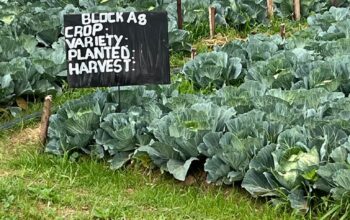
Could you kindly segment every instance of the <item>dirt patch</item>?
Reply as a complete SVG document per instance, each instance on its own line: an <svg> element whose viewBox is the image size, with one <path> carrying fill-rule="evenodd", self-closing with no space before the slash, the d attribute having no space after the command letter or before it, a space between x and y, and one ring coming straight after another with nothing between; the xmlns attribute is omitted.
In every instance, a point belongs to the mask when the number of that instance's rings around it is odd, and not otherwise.
<svg viewBox="0 0 350 220"><path fill-rule="evenodd" d="M81 210L78 210L71 207L57 207L56 205L49 202L48 203L38 202L37 205L37 210L41 212L42 213L48 212L52 212L52 211L57 214L55 215L58 216L64 219L71 219L78 215L82 215L87 216L89 215L89 208L85 207L82 207Z"/></svg>
<svg viewBox="0 0 350 220"><path fill-rule="evenodd" d="M8 176L12 175L12 173L7 171L3 170L0 169L0 178L8 177Z"/></svg>
<svg viewBox="0 0 350 220"><path fill-rule="evenodd" d="M59 208L57 211L57 215L63 218L71 218L75 215L79 214L81 212L70 207L65 207L63 208Z"/></svg>
<svg viewBox="0 0 350 220"><path fill-rule="evenodd" d="M229 41L228 37L220 35L216 35L213 39L205 39L204 42L206 45L210 47L219 46L225 45Z"/></svg>
<svg viewBox="0 0 350 220"><path fill-rule="evenodd" d="M26 128L22 130L17 133L14 133L10 138L10 143L9 143L11 146L15 147L19 145L35 144L39 142L39 139L40 127L38 124L36 127L32 128Z"/></svg>
<svg viewBox="0 0 350 220"><path fill-rule="evenodd" d="M129 188L125 190L125 193L130 196L134 194L135 192L135 190L131 188Z"/></svg>
<svg viewBox="0 0 350 220"><path fill-rule="evenodd" d="M233 40L231 39L227 36L225 36L220 33L218 34L216 34L213 39L206 39L202 41L209 47L220 46L221 46L225 45ZM235 40L244 40L246 39L240 38L235 38Z"/></svg>
<svg viewBox="0 0 350 220"><path fill-rule="evenodd" d="M59 208L57 211L57 215L65 219L70 218L72 218L77 215L81 215L88 216L89 214L89 209L86 207L82 207L81 210L77 210L73 208L69 207L62 207L64 208Z"/></svg>
<svg viewBox="0 0 350 220"><path fill-rule="evenodd" d="M31 148L35 148L39 149L40 144L39 143L39 134L40 130L39 128L39 124L34 127L30 127L11 133L7 136L3 136L0 140L0 163L11 158L17 154L18 153L24 150L28 150Z"/></svg>

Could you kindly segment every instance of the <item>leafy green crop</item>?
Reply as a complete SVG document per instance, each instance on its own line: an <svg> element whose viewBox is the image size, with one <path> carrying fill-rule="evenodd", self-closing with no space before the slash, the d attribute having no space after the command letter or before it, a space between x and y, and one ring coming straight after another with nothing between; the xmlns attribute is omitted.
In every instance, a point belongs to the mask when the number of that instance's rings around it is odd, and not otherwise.
<svg viewBox="0 0 350 220"><path fill-rule="evenodd" d="M330 194L334 203L349 204L350 136L350 107L349 88L350 58L348 54L350 49L348 27L350 22L349 9L333 8L321 15L312 15L308 20L311 27L285 40L277 36L253 35L245 41L234 41L209 53L201 54L184 66L182 73L198 90L209 88L215 90L212 94L182 94L178 91L176 83L168 86L151 86L134 89L126 88L122 90L121 108L118 112L116 91L100 92L88 97L66 103L51 119L48 144L46 150L56 154L72 153L88 154L97 158L109 160L113 169L118 169L132 160L149 162L182 181L199 165L203 165L209 182L219 184L239 184L254 197L272 197L274 204L286 204L301 213L310 212L325 195ZM337 205L337 211L331 210L329 214L335 217L348 217L347 209ZM10 76L2 77L4 91L13 89Z"/></svg>
<svg viewBox="0 0 350 220"><path fill-rule="evenodd" d="M37 0L25 1L21 0L11 1L6 0L0 2L0 36L2 40L0 44L0 87L1 91L0 100L1 106L11 106L17 96L37 96L41 97L47 94L60 94L66 72L64 49L62 38L63 15L71 13L111 11L152 11L166 10L168 14L169 43L173 51L190 51L190 40L195 36L199 36L202 30L207 29L208 13L208 6L214 6L216 10L216 23L219 25L237 27L249 27L257 23L267 23L266 8L266 2L261 0L207 0L203 1L191 0L182 0L185 30L178 30L177 25L177 16L176 1L170 0L89 0L85 1L77 0L41 1ZM240 69L241 63L245 68L248 62L258 59L263 60L270 58L276 52L279 39L273 40L259 36L254 36L249 39L248 45L241 45L234 43L230 46L232 50L238 47L241 51L232 51L236 55L228 54L228 59L223 54L220 59L214 58L217 62L225 64L221 67L229 70L229 74L214 72L200 80L198 76L190 76L197 86L219 88L224 84L229 85L234 84L237 77L242 75ZM348 16L348 7L341 10L332 9L324 15L316 15L309 18L309 23L314 26L318 26L323 30L317 32L317 38L328 41L332 39L339 39L349 35L349 26L346 21L338 22ZM310 0L302 3L302 15L307 16L313 12L324 12L331 6L330 1ZM283 0L274 0L277 17L291 17L291 1ZM313 87L319 87L325 81L334 79L322 79L316 71L313 77L307 82ZM332 53L339 50L346 42L327 42L327 52ZM350 4L348 0L338 0L334 2L338 7L346 7ZM284 74L280 76L282 81L291 79L291 74ZM342 83L336 82L329 85L329 88L334 89ZM325 64L320 71L329 71L329 67ZM205 55L212 58L217 55ZM341 57L336 62L347 58ZM216 81L210 84L210 80ZM212 74L219 74L219 77Z"/></svg>
<svg viewBox="0 0 350 220"><path fill-rule="evenodd" d="M186 76L192 81L194 82L195 87L200 88L205 88L209 87L220 88L224 85L233 85L239 78L241 76L242 68L241 60L235 57L229 58L228 54L223 52L213 52L209 53L204 53L199 55L193 60L184 65L183 71Z"/></svg>

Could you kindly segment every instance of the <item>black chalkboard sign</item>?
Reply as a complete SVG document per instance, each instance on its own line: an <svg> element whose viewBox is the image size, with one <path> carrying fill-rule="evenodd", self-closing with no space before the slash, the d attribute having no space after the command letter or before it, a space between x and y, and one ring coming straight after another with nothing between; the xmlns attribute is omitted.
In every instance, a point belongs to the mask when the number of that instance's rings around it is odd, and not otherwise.
<svg viewBox="0 0 350 220"><path fill-rule="evenodd" d="M170 83L170 75L167 16L166 12L110 12L106 13L89 13L64 15L64 28L66 47L66 54L68 69L68 80L69 86L77 88L82 87L106 87L122 85L166 84Z"/></svg>

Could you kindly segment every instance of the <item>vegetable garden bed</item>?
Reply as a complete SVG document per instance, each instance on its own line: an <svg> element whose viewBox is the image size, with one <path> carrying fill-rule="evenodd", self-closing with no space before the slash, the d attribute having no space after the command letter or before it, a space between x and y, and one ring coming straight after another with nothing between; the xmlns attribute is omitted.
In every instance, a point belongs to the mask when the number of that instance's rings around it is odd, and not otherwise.
<svg viewBox="0 0 350 220"><path fill-rule="evenodd" d="M189 170L195 166L203 166L209 183L241 186L254 197L270 197L275 204L283 204L291 207L302 214L315 211L320 202L327 200L332 208L324 217L343 218L349 217L350 169L350 126L349 122L350 48L350 8L330 7L330 3L322 1L304 2L302 15L306 16L309 27L285 39L278 35L271 36L260 34L251 35L245 40L234 40L222 46L215 47L212 52L202 53L184 65L179 76L168 86L124 87L119 101L115 90L100 91L66 103L51 117L46 152L74 157L87 154L95 158L109 161L112 169L118 169L133 161L168 172L177 180L184 181L188 175ZM173 51L188 50L191 39L197 34L193 28L190 32L176 28L176 3L141 1L125 2L115 9L116 1L108 1L100 5L92 1L80 1L73 5L61 6L56 3L40 4L35 2L24 4L19 1L5 9L7 16L2 15L3 27L0 35L8 38L13 48L7 49L2 44L2 56L5 74L0 74L1 103L11 104L16 96L45 94L60 91L65 63L63 45L60 38L61 15L72 12L120 10L165 9L169 12L170 41ZM184 1L184 24L197 26L207 18L207 6L212 4L216 7L218 24L239 28L268 21L264 1L236 1L236 7L226 1L205 2L196 4L192 1ZM277 16L286 17L291 16L291 4L275 0ZM47 14L55 14L50 24L33 26L32 21ZM348 6L349 1L338 1L338 6ZM16 18L20 14L33 17L22 20ZM120 100L122 109L117 111Z"/></svg>

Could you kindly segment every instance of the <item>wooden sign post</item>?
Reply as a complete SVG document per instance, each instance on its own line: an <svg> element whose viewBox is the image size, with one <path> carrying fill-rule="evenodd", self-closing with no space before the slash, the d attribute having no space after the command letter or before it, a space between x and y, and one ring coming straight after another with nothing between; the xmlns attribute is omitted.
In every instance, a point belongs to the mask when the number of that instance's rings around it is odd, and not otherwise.
<svg viewBox="0 0 350 220"><path fill-rule="evenodd" d="M52 100L52 96L50 95L45 97L44 105L41 119L40 130L40 134L39 139L41 144L44 145L45 145L47 137L48 128L49 124L49 120L51 113Z"/></svg>
<svg viewBox="0 0 350 220"><path fill-rule="evenodd" d="M294 19L297 21L299 21L301 17L300 11L301 7L300 4L300 0L293 0L294 14Z"/></svg>
<svg viewBox="0 0 350 220"><path fill-rule="evenodd" d="M274 15L273 8L273 0L267 0L267 10L268 18L271 19L272 19Z"/></svg>
<svg viewBox="0 0 350 220"><path fill-rule="evenodd" d="M169 47L168 42L168 25L166 12L149 12L145 13L139 12L110 12L106 13L89 13L64 15L64 28L66 47L66 54L68 69L68 83L70 87L78 88L87 87L105 87L131 85L160 84L170 84L170 78Z"/></svg>
<svg viewBox="0 0 350 220"><path fill-rule="evenodd" d="M211 6L210 6L208 10L209 10L209 16L210 32L210 37L211 39L214 38L215 32L215 20L216 8Z"/></svg>
<svg viewBox="0 0 350 220"><path fill-rule="evenodd" d="M183 28L183 24L182 11L182 4L181 0L177 0L177 8L178 22L177 20L178 24L178 29L182 29Z"/></svg>
<svg viewBox="0 0 350 220"><path fill-rule="evenodd" d="M191 48L191 59L193 60L197 54L197 49L195 48Z"/></svg>
<svg viewBox="0 0 350 220"><path fill-rule="evenodd" d="M286 27L284 23L282 23L280 27L280 36L283 38L281 39L285 39L286 35Z"/></svg>

